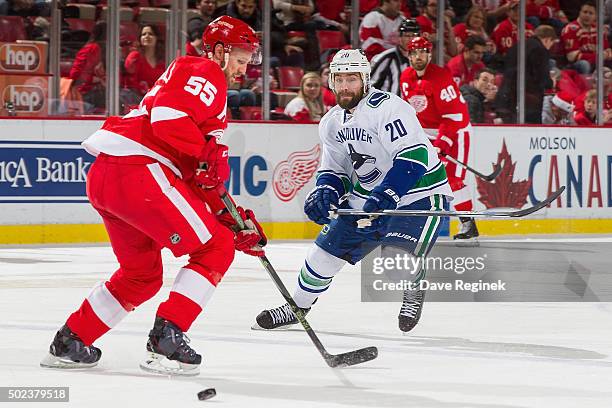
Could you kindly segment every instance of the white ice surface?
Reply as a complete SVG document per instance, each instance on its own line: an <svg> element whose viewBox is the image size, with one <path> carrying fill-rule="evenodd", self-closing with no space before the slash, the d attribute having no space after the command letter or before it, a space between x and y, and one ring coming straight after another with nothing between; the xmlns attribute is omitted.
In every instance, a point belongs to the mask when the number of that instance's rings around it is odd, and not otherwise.
<svg viewBox="0 0 612 408"><path fill-rule="evenodd" d="M612 303L426 303L420 325L406 337L397 330L397 303L360 303L358 267L347 267L335 279L331 288L307 317L329 351L334 354L372 345L379 347L379 359L357 366L336 371L327 367L303 331L257 332L249 329L260 309L283 304L282 298L256 259L239 254L206 310L189 331L192 346L205 357L200 376L192 378L171 378L147 374L138 368L157 305L167 297L172 281L182 262L165 253L165 284L159 294L127 317L120 325L95 343L104 351L100 366L85 371L51 370L38 367L54 334L97 281L105 280L117 266L110 247L72 247L56 248L0 248L0 386L70 386L70 403L20 403L13 406L132 407L189 407L204 404L220 407L416 407L421 408L612 407ZM308 243L279 243L268 246L268 257L292 292ZM213 400L197 401L196 392L214 386L218 394ZM0 408L12 405L0 402Z"/></svg>

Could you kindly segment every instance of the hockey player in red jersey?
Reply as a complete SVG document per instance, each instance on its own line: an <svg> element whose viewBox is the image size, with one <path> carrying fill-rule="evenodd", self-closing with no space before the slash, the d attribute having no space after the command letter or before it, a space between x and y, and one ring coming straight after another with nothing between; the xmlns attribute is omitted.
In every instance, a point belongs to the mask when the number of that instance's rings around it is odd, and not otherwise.
<svg viewBox="0 0 612 408"><path fill-rule="evenodd" d="M446 69L431 63L432 43L422 37L415 37L408 45L410 67L403 71L400 78L400 85L403 98L412 105L416 112L421 125L429 136L446 166L447 177L454 194L453 204L456 210L469 211L473 209L472 199L468 189L464 182L466 174L465 168L445 160L443 156L447 155L467 164L472 130L469 118L468 108L450 72ZM460 217L461 224L459 233L454 235L454 239L468 240L476 238L479 234L474 219L467 217Z"/></svg>
<svg viewBox="0 0 612 408"><path fill-rule="evenodd" d="M235 232L233 219L225 212L217 190L229 178L228 151L219 141L226 127L226 93L228 85L245 72L248 63L260 63L259 42L253 30L242 21L223 15L209 24L203 36L206 58L187 56L176 58L144 97L139 106L123 117L109 117L100 129L82 143L86 150L97 157L88 174L87 191L90 202L102 217L119 265L110 279L97 285L57 333L41 366L55 368L90 367L96 365L101 355L101 350L91 344L115 326L135 308L155 295L162 286L161 248L169 248L175 256L189 255L188 263L178 273L167 300L160 304L146 345L148 356L141 369L165 374L196 375L202 358L189 345L184 335L209 300L234 258L234 249L256 256L263 256L264 234L250 209L241 213L249 229Z"/></svg>

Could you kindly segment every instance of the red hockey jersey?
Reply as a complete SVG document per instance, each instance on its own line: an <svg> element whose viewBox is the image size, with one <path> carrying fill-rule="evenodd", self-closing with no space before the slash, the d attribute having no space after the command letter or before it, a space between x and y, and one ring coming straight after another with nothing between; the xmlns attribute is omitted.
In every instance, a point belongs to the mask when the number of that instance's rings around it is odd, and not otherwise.
<svg viewBox="0 0 612 408"><path fill-rule="evenodd" d="M170 168L177 176L187 179L191 178L197 168L204 151L206 141L210 136L221 137L227 125L226 109L227 101L227 83L223 72L218 64L202 57L184 56L174 60L144 97L137 108L122 117L109 117L100 129L82 143L85 149L94 156L103 153L113 156L125 156L138 155L151 157Z"/></svg>
<svg viewBox="0 0 612 408"><path fill-rule="evenodd" d="M450 72L446 69L430 63L425 70L423 77L419 78L415 70L410 67L403 71L400 77L400 84L402 96L415 109L419 121L428 134L432 134L431 130L437 129L436 139L445 135L455 141L458 130L466 128L469 124L469 115L467 106Z"/></svg>
<svg viewBox="0 0 612 408"><path fill-rule="evenodd" d="M497 25L494 29L491 37L495 44L497 49L497 52L503 55L515 44L518 38L518 25L514 24L509 17ZM526 22L525 38L529 38L533 33L533 27L530 23Z"/></svg>
<svg viewBox="0 0 612 408"><path fill-rule="evenodd" d="M596 60L597 29L595 23L589 28L583 29L576 19L566 25L563 29L561 35L561 41L564 47L566 53L578 50L581 51L577 59L580 60L585 60L594 65ZM607 26L604 29L604 49L610 48L607 37Z"/></svg>

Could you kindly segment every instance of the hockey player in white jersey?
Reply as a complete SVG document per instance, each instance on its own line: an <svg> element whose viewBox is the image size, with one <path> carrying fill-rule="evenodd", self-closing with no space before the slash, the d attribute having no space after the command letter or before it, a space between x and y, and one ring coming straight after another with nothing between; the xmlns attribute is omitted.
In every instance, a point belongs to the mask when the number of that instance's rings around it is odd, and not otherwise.
<svg viewBox="0 0 612 408"><path fill-rule="evenodd" d="M329 86L336 96L337 104L320 121L319 128L322 150L322 160L317 176L316 188L309 194L303 209L311 220L324 226L307 256L298 277L298 283L293 297L298 307L307 312L320 295L328 289L334 277L347 262L354 264L381 244L384 255L386 248L399 248L417 257L426 256L439 234L440 217L382 217L373 219L367 228L359 228L356 216L341 216L330 220L330 208L350 208L372 212L390 209L446 209L452 197L444 166L420 125L413 108L398 96L372 88L370 84L370 64L361 50L340 50L330 64ZM399 328L405 332L410 331L419 321L425 292L421 290L405 290L399 316ZM274 329L297 323L290 306L286 305L263 311L257 316L254 329ZM421 270L409 277L414 286L424 277L425 271Z"/></svg>

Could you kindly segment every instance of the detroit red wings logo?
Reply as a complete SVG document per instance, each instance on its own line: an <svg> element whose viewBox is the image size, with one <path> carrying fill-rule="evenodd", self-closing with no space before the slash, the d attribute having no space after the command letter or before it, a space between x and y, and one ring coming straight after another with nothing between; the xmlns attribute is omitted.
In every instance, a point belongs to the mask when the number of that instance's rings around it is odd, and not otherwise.
<svg viewBox="0 0 612 408"><path fill-rule="evenodd" d="M420 113L426 109L428 105L428 101L426 96L424 95L412 95L408 100L409 104L415 109L416 113Z"/></svg>
<svg viewBox="0 0 612 408"><path fill-rule="evenodd" d="M321 147L317 144L311 149L307 151L299 151L291 153L287 160L281 162L275 167L273 175L273 189L278 198L283 201L289 201L294 198L297 193L312 177L319 165Z"/></svg>

